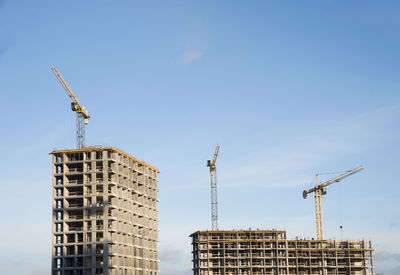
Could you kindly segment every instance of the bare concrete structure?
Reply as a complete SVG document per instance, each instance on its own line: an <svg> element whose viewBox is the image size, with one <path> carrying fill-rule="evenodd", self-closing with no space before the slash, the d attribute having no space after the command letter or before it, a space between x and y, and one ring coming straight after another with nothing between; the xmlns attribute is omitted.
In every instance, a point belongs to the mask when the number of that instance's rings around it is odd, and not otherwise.
<svg viewBox="0 0 400 275"><path fill-rule="evenodd" d="M52 274L63 275L71 274L150 275L158 275L158 211L156 206L158 190L157 185L157 169L117 149L109 147L56 151L52 151L53 165L53 215Z"/></svg>
<svg viewBox="0 0 400 275"><path fill-rule="evenodd" d="M374 275L372 255L373 250L370 242L360 241L345 241L309 240L301 239L287 240L285 231L267 230L247 230L245 231L198 231L190 235L192 239L193 251L193 267L194 275L234 274L259 275L265 275L290 274L294 275L305 274L336 275L342 274Z"/></svg>

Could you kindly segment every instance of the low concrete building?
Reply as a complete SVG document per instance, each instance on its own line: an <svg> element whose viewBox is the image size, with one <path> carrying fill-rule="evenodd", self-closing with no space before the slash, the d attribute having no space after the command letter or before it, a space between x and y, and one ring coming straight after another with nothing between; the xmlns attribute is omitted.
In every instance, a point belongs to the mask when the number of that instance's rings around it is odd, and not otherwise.
<svg viewBox="0 0 400 275"><path fill-rule="evenodd" d="M109 147L103 148L52 151L53 165L53 213L52 274L63 275L71 274L150 275L159 275L157 242L158 242L157 177L159 170L117 149Z"/></svg>
<svg viewBox="0 0 400 275"><path fill-rule="evenodd" d="M257 275L269 275L288 274L297 275L304 274L337 275L341 274L370 275L374 274L373 268L372 247L370 242L362 241L323 241L300 239L290 240L286 238L286 231L270 230L247 230L243 231L198 231L190 235L193 247L193 267L194 275L236 274Z"/></svg>

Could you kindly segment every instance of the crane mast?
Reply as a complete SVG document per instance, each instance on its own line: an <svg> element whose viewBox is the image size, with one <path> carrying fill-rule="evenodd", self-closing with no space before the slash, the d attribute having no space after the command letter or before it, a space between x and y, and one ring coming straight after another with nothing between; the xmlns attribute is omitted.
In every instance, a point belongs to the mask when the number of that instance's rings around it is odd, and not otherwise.
<svg viewBox="0 0 400 275"><path fill-rule="evenodd" d="M218 211L217 190L217 185L216 166L216 162L219 151L219 146L217 143L214 155L212 160L208 160L207 163L207 167L211 168L210 169L211 187L211 210L212 226L212 230L218 230Z"/></svg>
<svg viewBox="0 0 400 275"><path fill-rule="evenodd" d="M71 104L71 108L75 113L76 111L76 140L77 148L80 149L84 148L85 144L85 125L88 124L90 117L88 113L85 109L81 104L69 86L62 76L53 65L51 69L71 99L72 100Z"/></svg>
<svg viewBox="0 0 400 275"><path fill-rule="evenodd" d="M327 192L326 187L334 183L339 182L343 179L360 171L364 169L362 165L354 169L347 171L344 173L334 178L322 183L319 183L318 176L318 174L316 174L316 186L308 190L304 190L303 193L303 198L306 199L308 195L309 194L313 192L314 192L315 199L316 217L317 235L317 239L319 240L323 240L323 232L322 211L322 207L321 200L322 196L326 194Z"/></svg>

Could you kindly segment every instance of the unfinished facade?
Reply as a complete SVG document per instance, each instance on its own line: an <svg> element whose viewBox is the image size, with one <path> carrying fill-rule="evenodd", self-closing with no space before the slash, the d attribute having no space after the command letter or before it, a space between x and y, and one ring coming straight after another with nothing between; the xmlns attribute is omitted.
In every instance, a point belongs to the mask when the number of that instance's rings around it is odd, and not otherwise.
<svg viewBox="0 0 400 275"><path fill-rule="evenodd" d="M287 240L285 231L265 230L245 231L198 231L190 235L192 239L193 251L193 267L194 275L235 274L258 275L297 274L344 275L356 274L361 275L373 275L372 250L371 242L359 241L344 241L338 242L334 241L300 240Z"/></svg>
<svg viewBox="0 0 400 275"><path fill-rule="evenodd" d="M73 274L136 275L159 275L157 244L158 240L157 179L157 169L117 149L109 147L98 148L57 151L52 151L53 165L53 207L52 274L63 275Z"/></svg>

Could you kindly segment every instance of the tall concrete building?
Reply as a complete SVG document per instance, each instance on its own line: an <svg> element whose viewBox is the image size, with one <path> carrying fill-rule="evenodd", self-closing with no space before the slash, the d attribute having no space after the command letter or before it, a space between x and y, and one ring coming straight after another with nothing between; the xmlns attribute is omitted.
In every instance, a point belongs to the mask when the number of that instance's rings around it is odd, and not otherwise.
<svg viewBox="0 0 400 275"><path fill-rule="evenodd" d="M157 177L159 170L117 149L109 147L97 148L56 151L52 151L53 165L53 207L52 274L63 275L76 274L133 275L159 275L157 242L158 242Z"/></svg>
<svg viewBox="0 0 400 275"><path fill-rule="evenodd" d="M193 251L193 265L194 275L210 275L221 274L228 275L232 274L255 275L272 275L285 274L298 275L302 274L337 275L374 275L371 242L359 241L322 241L301 239L287 240L285 231L267 230L247 230L245 231L198 231L190 235L192 239Z"/></svg>

